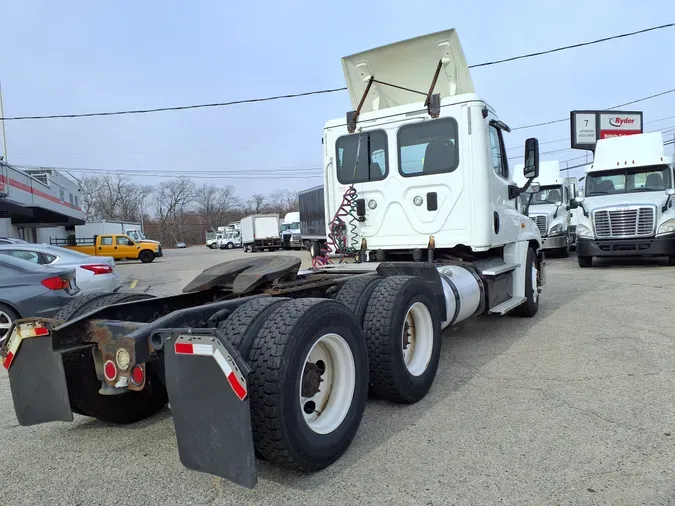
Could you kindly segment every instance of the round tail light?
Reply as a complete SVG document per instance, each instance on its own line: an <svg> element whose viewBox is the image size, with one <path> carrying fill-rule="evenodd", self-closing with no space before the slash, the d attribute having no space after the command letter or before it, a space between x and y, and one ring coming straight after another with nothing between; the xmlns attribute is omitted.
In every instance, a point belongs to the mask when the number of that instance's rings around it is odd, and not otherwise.
<svg viewBox="0 0 675 506"><path fill-rule="evenodd" d="M141 365L136 365L132 368L130 376L133 384L137 385L141 385L144 381L144 371Z"/></svg>
<svg viewBox="0 0 675 506"><path fill-rule="evenodd" d="M107 381L112 381L116 378L117 374L117 369L114 362L111 360L109 360L105 362L104 367L104 375Z"/></svg>

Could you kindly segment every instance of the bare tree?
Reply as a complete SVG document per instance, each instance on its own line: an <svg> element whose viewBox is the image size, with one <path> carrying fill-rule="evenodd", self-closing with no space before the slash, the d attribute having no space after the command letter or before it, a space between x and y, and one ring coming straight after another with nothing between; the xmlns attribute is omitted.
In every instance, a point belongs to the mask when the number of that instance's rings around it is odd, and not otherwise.
<svg viewBox="0 0 675 506"><path fill-rule="evenodd" d="M160 233L163 238L169 233L174 240L180 239L185 240L185 226L188 213L191 211L195 201L195 186L192 180L185 176L182 176L174 180L164 181L158 185L157 189L154 195L154 206L157 217L160 223Z"/></svg>
<svg viewBox="0 0 675 506"><path fill-rule="evenodd" d="M224 224L228 219L234 210L241 206L240 200L236 197L234 186L230 185L219 187L213 184L205 183L196 189L196 202L197 210L202 217L204 223L209 229L213 229Z"/></svg>
<svg viewBox="0 0 675 506"><path fill-rule="evenodd" d="M251 212L258 214L263 212L265 205L267 200L265 196L260 194L255 194L248 200L248 207Z"/></svg>
<svg viewBox="0 0 675 506"><path fill-rule="evenodd" d="M109 220L140 221L142 203L153 190L152 186L136 184L128 177L117 174L104 174L83 177L80 181L81 188L83 209L87 220L105 219Z"/></svg>

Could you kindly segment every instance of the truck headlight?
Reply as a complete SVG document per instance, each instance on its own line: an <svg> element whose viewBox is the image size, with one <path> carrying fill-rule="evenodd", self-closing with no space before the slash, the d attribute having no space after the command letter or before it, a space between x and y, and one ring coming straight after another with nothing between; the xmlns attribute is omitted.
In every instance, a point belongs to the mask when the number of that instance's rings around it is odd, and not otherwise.
<svg viewBox="0 0 675 506"><path fill-rule="evenodd" d="M554 235L561 234L563 230L562 225L563 224L560 223L556 224L550 229L549 234L550 235Z"/></svg>
<svg viewBox="0 0 675 506"><path fill-rule="evenodd" d="M577 237L584 237L593 238L594 236L592 231L586 226L582 224L578 224L576 230Z"/></svg>
<svg viewBox="0 0 675 506"><path fill-rule="evenodd" d="M669 219L660 225L657 232L657 236L660 235L669 234L675 232L675 219Z"/></svg>

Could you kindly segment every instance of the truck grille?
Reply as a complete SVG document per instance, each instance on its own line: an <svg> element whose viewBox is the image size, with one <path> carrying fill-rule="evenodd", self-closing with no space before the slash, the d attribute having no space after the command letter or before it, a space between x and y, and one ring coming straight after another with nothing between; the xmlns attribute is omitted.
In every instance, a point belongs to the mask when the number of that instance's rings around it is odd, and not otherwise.
<svg viewBox="0 0 675 506"><path fill-rule="evenodd" d="M546 236L548 228L547 227L547 215L534 215L536 216L531 216L531 220L534 221L542 236Z"/></svg>
<svg viewBox="0 0 675 506"><path fill-rule="evenodd" d="M291 234L286 234L284 235L283 236L283 244L288 246L289 244L290 246Z"/></svg>
<svg viewBox="0 0 675 506"><path fill-rule="evenodd" d="M632 207L630 208L598 210L594 212L593 217L596 237L601 238L627 238L651 236L654 232L655 222L655 207Z"/></svg>

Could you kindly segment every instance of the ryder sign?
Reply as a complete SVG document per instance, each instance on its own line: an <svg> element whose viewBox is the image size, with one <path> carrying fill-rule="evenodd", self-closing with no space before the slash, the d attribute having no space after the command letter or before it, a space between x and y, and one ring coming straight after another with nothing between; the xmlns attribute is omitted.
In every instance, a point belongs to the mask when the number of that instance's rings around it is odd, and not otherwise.
<svg viewBox="0 0 675 506"><path fill-rule="evenodd" d="M638 111L608 111L580 110L571 112L570 116L571 124L571 148L594 151L597 140L608 138L643 133L643 113Z"/></svg>

